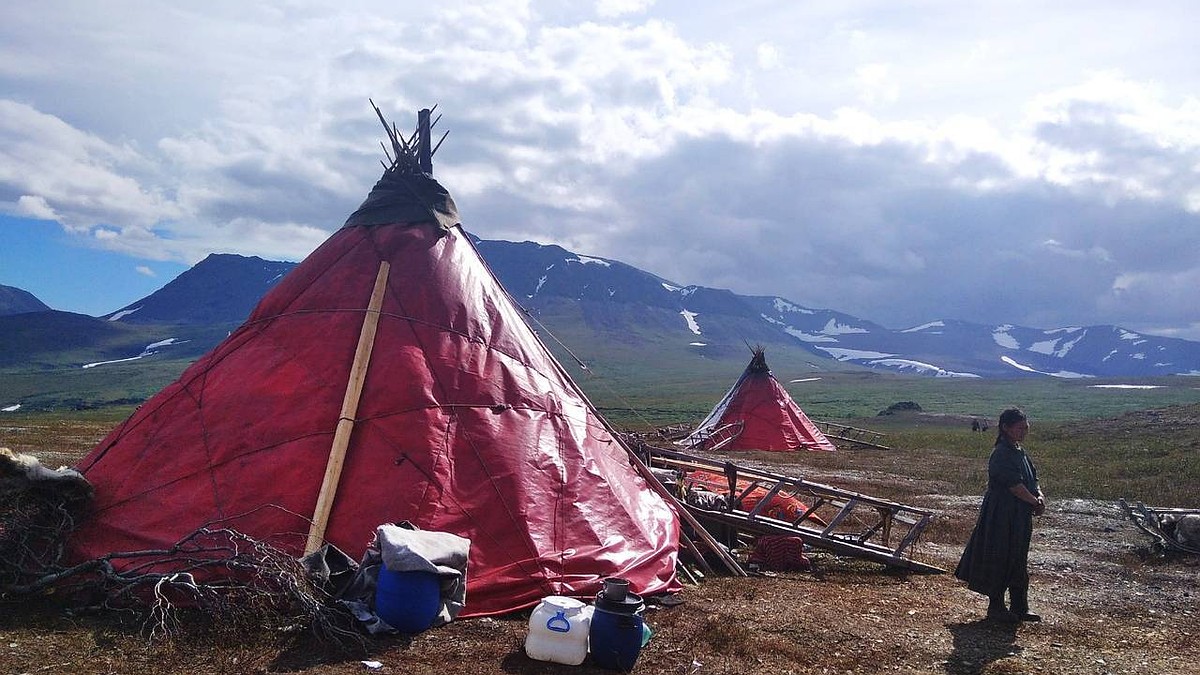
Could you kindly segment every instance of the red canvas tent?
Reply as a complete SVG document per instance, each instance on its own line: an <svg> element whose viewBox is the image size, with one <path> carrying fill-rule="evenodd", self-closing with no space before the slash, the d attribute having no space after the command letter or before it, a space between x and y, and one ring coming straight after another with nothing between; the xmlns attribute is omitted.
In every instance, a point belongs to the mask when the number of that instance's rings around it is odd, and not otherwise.
<svg viewBox="0 0 1200 675"><path fill-rule="evenodd" d="M348 221L263 298L244 325L111 432L77 467L96 488L94 512L72 538L72 556L81 560L113 552L165 547L208 521L226 518L225 525L298 555L305 551L321 493L330 514L321 538L359 559L378 524L408 520L423 530L448 531L472 540L464 617L497 614L531 606L545 595L594 596L606 576L626 577L643 594L677 589L678 516L630 463L626 449L522 318L463 230L450 194L407 155L400 155ZM346 452L330 496L327 487L339 444Z"/></svg>
<svg viewBox="0 0 1200 675"><path fill-rule="evenodd" d="M835 451L835 447L798 406L783 387L771 374L762 348L755 348L750 363L735 384L694 431L678 444L699 449L790 451L805 449L819 451Z"/></svg>

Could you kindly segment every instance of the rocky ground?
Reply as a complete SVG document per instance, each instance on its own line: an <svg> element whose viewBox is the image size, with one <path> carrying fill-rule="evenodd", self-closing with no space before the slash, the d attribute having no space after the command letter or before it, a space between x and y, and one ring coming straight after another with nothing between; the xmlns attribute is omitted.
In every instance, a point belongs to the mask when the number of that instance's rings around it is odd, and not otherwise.
<svg viewBox="0 0 1200 675"><path fill-rule="evenodd" d="M1077 500L1055 503L1038 522L1032 554L1032 599L1045 621L1013 627L982 620L985 601L948 575L903 575L876 565L814 553L814 571L747 578L710 578L683 591L684 605L649 609L647 616L655 635L639 657L636 672L698 675L724 673L1200 673L1200 559L1184 557L1165 558L1148 554L1148 538L1129 524L1115 504ZM588 665L572 668L532 661L522 652L528 614L496 619L463 620L412 638L392 637L370 643L365 651L341 655L288 626L263 626L258 630L186 629L171 639L148 640L137 620L103 615L71 616L49 606L6 603L0 606L0 672L157 673L225 672L394 673L512 673L605 672ZM921 498L962 527L942 527L944 533L968 530L979 498L930 495ZM961 550L961 542L922 541L920 559L949 568Z"/></svg>
<svg viewBox="0 0 1200 675"><path fill-rule="evenodd" d="M742 578L714 577L685 587L678 607L647 609L647 620L655 633L636 665L635 672L689 675L788 673L1105 674L1109 673L1200 674L1200 556L1163 556L1150 551L1151 540L1130 523L1115 502L1059 499L1037 520L1031 556L1031 601L1044 619L1040 624L1000 625L983 619L986 600L972 593L950 575L904 575L874 564L813 552L813 571ZM481 674L604 673L593 665L570 667L533 661L523 651L529 613L494 619L461 620L416 636L376 639L353 652L337 651L292 624L269 622L254 626L206 625L185 620L173 637L149 639L142 617L107 614L69 614L49 598L0 601L0 673L246 673L265 672L346 673ZM923 480L880 465L830 468L805 478L900 501L935 511L939 517L918 546L919 560L952 570L975 518L980 495L953 495L944 483ZM1136 425L1192 424L1148 411Z"/></svg>

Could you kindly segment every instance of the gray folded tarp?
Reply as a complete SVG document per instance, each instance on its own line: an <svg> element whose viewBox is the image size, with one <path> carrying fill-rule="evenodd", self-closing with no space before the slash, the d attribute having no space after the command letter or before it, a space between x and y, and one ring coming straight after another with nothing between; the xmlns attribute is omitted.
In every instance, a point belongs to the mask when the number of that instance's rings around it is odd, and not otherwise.
<svg viewBox="0 0 1200 675"><path fill-rule="evenodd" d="M417 571L431 572L439 575L441 583L441 608L432 626L439 626L454 620L465 604L467 567L471 540L450 533L419 530L408 522L397 524L387 524L377 527L374 541L368 546L354 578L340 596L341 601L362 622L369 633L376 634L397 631L379 617L375 610L375 590L381 565L394 572Z"/></svg>

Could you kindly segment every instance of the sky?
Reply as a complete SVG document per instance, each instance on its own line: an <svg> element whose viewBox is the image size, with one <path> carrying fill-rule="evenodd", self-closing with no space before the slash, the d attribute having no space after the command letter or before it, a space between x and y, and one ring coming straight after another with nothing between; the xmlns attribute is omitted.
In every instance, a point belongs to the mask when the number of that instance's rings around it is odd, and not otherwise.
<svg viewBox="0 0 1200 675"><path fill-rule="evenodd" d="M579 253L620 260L674 281L786 298L806 307L834 309L899 329L941 319L1047 328L1107 324L1158 335L1200 340L1200 50L1194 38L1200 3L1164 1L884 0L703 2L667 0L401 2L68 1L0 6L0 284L24 288L55 308L97 315L113 311L151 292L212 252L300 261L346 220L379 176L383 134L368 97L403 129L412 129L418 109L435 105L449 136L434 159L435 174L456 199L465 229L483 238L558 244Z"/></svg>

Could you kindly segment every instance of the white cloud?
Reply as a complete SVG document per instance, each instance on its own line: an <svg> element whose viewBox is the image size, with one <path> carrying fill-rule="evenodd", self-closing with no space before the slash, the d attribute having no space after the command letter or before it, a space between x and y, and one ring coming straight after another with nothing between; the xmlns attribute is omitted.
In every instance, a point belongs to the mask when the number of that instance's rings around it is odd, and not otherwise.
<svg viewBox="0 0 1200 675"><path fill-rule="evenodd" d="M769 71L777 69L781 67L781 54L778 46L770 42L763 42L758 45L756 49L757 61L758 68Z"/></svg>
<svg viewBox="0 0 1200 675"><path fill-rule="evenodd" d="M1048 251L1054 254L1070 258L1090 260L1097 263L1109 263L1113 261L1113 256L1106 250L1102 247L1096 246L1088 250L1082 250L1072 249L1053 239L1048 239L1041 244Z"/></svg>
<svg viewBox="0 0 1200 675"><path fill-rule="evenodd" d="M149 267L144 265L139 265L135 267L135 271L139 274L149 277L156 277L157 275L155 271Z"/></svg>
<svg viewBox="0 0 1200 675"><path fill-rule="evenodd" d="M34 219L45 220L60 220L61 216L49 205L44 197L38 196L22 195L18 199L12 212L16 215L21 216L26 216Z"/></svg>
<svg viewBox="0 0 1200 675"><path fill-rule="evenodd" d="M450 136L436 159L437 176L454 194L467 227L484 237L539 240L638 265L670 279L786 297L804 305L834 308L887 324L911 326L939 317L1033 325L1112 323L1177 335L1196 334L1190 290L1200 279L1200 102L1200 75L1187 65L1200 6L1145 7L1103 0L1083 12L1018 3L930 4L919 14L893 12L880 0L848 5L785 3L769 6L605 0L586 6L517 0L405 6L365 0L329 5L301 0L284 4L187 6L7 4L0 18L0 211L58 221L82 239L142 258L194 262L213 250L298 260L320 243L357 205L379 174L379 129L366 97L407 128L416 109L438 103Z"/></svg>
<svg viewBox="0 0 1200 675"><path fill-rule="evenodd" d="M614 18L632 14L642 13L654 4L655 0L597 0L596 5L596 11L599 16L606 18Z"/></svg>
<svg viewBox="0 0 1200 675"><path fill-rule="evenodd" d="M871 63L860 66L856 72L856 78L860 91L859 97L865 104L886 103L894 102L899 96L899 86L891 75L891 65L882 63Z"/></svg>
<svg viewBox="0 0 1200 675"><path fill-rule="evenodd" d="M0 99L0 197L9 194L17 195L17 204L30 215L40 218L53 212L59 221L72 230L86 232L100 220L113 219L146 225L176 215L172 205L152 190L143 186L139 177L146 165L146 159L128 144L114 144L75 128L58 118L12 100Z"/></svg>

